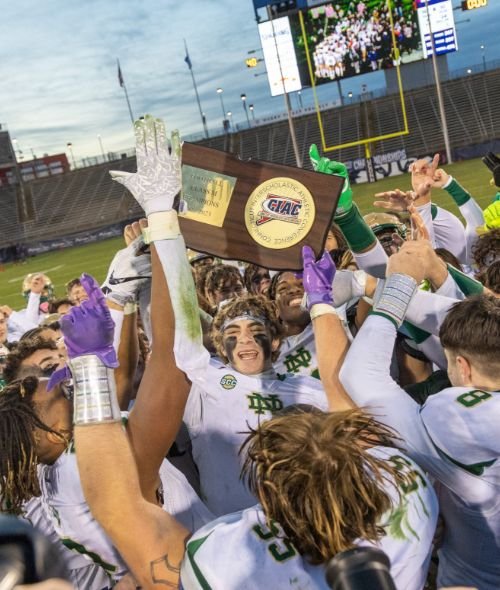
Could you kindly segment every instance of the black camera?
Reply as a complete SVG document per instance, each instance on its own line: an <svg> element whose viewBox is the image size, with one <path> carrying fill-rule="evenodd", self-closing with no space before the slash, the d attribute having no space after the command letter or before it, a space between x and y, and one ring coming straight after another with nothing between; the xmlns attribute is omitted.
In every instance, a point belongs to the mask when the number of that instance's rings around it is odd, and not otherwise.
<svg viewBox="0 0 500 590"><path fill-rule="evenodd" d="M329 587L333 590L397 590L390 572L390 561L386 554L381 550L371 547L359 547L337 554L328 564L326 568L326 580Z"/></svg>
<svg viewBox="0 0 500 590"><path fill-rule="evenodd" d="M67 570L61 562L55 549L45 537L27 522L12 516L0 515L0 590L10 590L21 584L30 584L43 581L52 578L69 579Z"/></svg>

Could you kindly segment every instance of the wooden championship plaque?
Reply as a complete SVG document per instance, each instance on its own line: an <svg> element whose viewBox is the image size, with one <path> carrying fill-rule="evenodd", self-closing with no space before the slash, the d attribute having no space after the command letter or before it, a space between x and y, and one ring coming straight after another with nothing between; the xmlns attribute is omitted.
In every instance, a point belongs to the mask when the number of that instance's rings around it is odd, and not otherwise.
<svg viewBox="0 0 500 590"><path fill-rule="evenodd" d="M182 189L179 210L179 221L187 246L195 250L222 258L250 262L274 270L302 270L301 247L307 244L313 249L317 256L321 254L337 205L344 181L341 177L317 173L297 168L256 160L243 161L229 153L185 142L182 149Z"/></svg>

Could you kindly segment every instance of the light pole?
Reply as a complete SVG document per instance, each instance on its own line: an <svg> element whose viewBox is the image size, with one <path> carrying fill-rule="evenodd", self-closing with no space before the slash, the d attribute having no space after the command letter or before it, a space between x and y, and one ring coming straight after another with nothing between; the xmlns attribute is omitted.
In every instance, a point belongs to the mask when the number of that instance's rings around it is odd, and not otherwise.
<svg viewBox="0 0 500 590"><path fill-rule="evenodd" d="M250 122L247 107L246 101L247 99L246 93L245 95L244 93L240 95L245 113L247 121L248 128L250 128Z"/></svg>
<svg viewBox="0 0 500 590"><path fill-rule="evenodd" d="M349 98L351 103L352 103L353 93L354 92L350 91L348 93L348 98Z"/></svg>
<svg viewBox="0 0 500 590"><path fill-rule="evenodd" d="M99 143L103 159L104 163L106 160L105 152L103 146L102 138L100 134L97 135L97 136Z"/></svg>
<svg viewBox="0 0 500 590"><path fill-rule="evenodd" d="M223 116L223 120L225 120L226 112L222 96L223 90L222 88L217 88L216 92L218 93L220 99L222 112Z"/></svg>
<svg viewBox="0 0 500 590"><path fill-rule="evenodd" d="M300 107L300 109L303 109L303 103L301 93L300 89L299 91L298 89L297 94Z"/></svg>
<svg viewBox="0 0 500 590"><path fill-rule="evenodd" d="M233 126L232 111L228 111L227 114L227 118L229 122L229 129L232 130Z"/></svg>
<svg viewBox="0 0 500 590"><path fill-rule="evenodd" d="M482 53L483 71L484 73L486 70L486 66L485 49L485 45L481 44L480 47Z"/></svg>
<svg viewBox="0 0 500 590"><path fill-rule="evenodd" d="M73 151L73 147L71 142L67 142L67 147L70 153L72 161L73 167L75 170L76 168L76 163Z"/></svg>
<svg viewBox="0 0 500 590"><path fill-rule="evenodd" d="M252 104L250 104L249 107L248 107L252 115L252 119L255 124L255 120L254 105Z"/></svg>

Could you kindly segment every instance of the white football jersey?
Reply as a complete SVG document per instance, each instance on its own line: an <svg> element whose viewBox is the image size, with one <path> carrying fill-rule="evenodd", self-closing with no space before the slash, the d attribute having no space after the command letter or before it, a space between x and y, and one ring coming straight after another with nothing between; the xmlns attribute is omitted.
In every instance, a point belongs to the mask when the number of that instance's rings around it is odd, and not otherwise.
<svg viewBox="0 0 500 590"><path fill-rule="evenodd" d="M127 571L127 567L101 527L93 517L83 495L75 452L72 444L69 449L59 457L54 464L41 466L39 476L42 493L41 499L57 533L65 547L83 555L101 567L114 579L120 579ZM164 509L177 518L184 526L193 531L210 521L213 517L196 495L183 475L165 460L160 469L160 476L164 501Z"/></svg>
<svg viewBox="0 0 500 590"><path fill-rule="evenodd" d="M212 513L218 516L254 505L256 500L239 478L244 457L239 456L239 450L249 431L284 408L294 404L309 404L326 411L328 407L326 396L320 382L313 378L288 375L277 376L274 372L268 375L252 376L244 375L212 358L203 375L197 375L189 396L184 417L192 442L193 458L199 470L202 498Z"/></svg>
<svg viewBox="0 0 500 590"><path fill-rule="evenodd" d="M498 590L500 586L500 438L497 431L500 420L500 393L475 390L470 387L451 387L429 397L422 407L409 397L389 376L388 367L395 336L395 328L392 322L374 314L368 318L349 350L341 372L341 380L347 392L359 406L370 408L378 420L388 425L400 433L405 452L439 483L438 495L445 526L442 544L439 554L438 587L455 586L469 586L487 590ZM369 359L369 363L360 363L360 359Z"/></svg>
<svg viewBox="0 0 500 590"><path fill-rule="evenodd" d="M181 570L181 581L183 590L260 590L264 588L304 590L328 590L323 566L312 565L300 554L286 537L278 523L266 521L262 508L258 505L248 509L221 517L196 532L188 542ZM397 450L378 446L371 451L380 458L385 458L408 475L409 485L398 492L394 483L385 482L386 490L392 499L393 507L383 518L381 524L387 533L376 545L387 554L391 563L391 572L398 590L422 590L425 583L438 511L437 499L430 483L416 464ZM370 545L360 539L358 545Z"/></svg>
<svg viewBox="0 0 500 590"><path fill-rule="evenodd" d="M300 334L286 337L281 341L279 352L279 358L272 364L278 374L297 374L315 377L319 379L318 365L316 353L316 346L315 342L312 322L311 321Z"/></svg>
<svg viewBox="0 0 500 590"><path fill-rule="evenodd" d="M35 497L24 504L22 517L28 521L46 537L57 551L60 561L65 564L69 574L69 578L73 586L77 590L102 590L111 586L111 580L104 569L91 562L81 554L71 551L63 545L53 525L52 521L46 512L40 497Z"/></svg>

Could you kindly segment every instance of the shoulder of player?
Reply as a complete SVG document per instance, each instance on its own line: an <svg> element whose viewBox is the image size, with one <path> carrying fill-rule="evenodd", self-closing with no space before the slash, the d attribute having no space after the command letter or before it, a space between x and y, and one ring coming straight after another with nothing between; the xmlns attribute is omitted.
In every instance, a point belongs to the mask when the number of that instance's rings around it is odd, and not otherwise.
<svg viewBox="0 0 500 590"><path fill-rule="evenodd" d="M446 408L451 409L452 407L470 409L477 407L482 406L484 402L489 401L488 405L489 409L496 408L500 408L500 391L488 391L471 387L459 386L461 387L451 387L444 389L438 393L428 397L425 403L422 407L421 412L424 415L430 409L442 407L444 412ZM456 405L450 405L451 402L456 402Z"/></svg>

